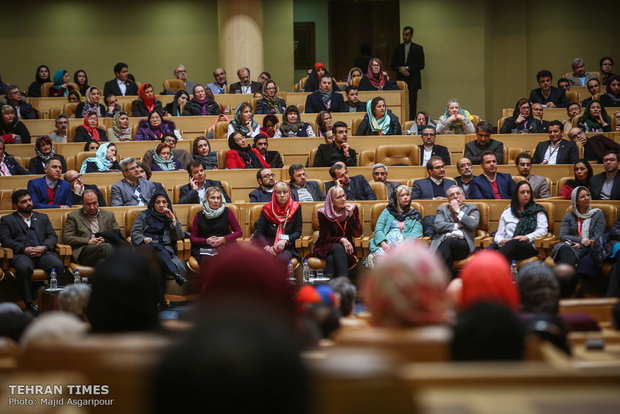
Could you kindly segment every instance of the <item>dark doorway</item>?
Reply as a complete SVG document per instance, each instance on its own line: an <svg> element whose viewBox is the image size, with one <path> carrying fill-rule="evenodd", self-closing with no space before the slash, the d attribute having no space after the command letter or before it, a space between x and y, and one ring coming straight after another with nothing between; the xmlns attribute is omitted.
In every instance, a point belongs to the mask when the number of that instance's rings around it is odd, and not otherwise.
<svg viewBox="0 0 620 414"><path fill-rule="evenodd" d="M389 69L391 56L395 47L400 41L400 29L399 0L374 1L370 0L334 0L329 2L330 34L330 65L328 69L336 79L346 78L350 69L354 64L356 57L360 56L359 50L361 44L365 43L370 46L371 56L380 58L391 79L395 79L395 73ZM362 72L366 73L367 67L362 67Z"/></svg>

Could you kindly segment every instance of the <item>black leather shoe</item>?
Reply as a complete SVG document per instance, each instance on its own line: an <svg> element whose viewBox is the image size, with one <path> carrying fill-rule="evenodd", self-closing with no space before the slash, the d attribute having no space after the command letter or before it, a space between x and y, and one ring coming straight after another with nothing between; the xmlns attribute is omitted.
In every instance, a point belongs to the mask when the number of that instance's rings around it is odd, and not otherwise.
<svg viewBox="0 0 620 414"><path fill-rule="evenodd" d="M38 307L31 302L27 303L26 304L26 308L34 317L38 316L39 311Z"/></svg>
<svg viewBox="0 0 620 414"><path fill-rule="evenodd" d="M176 282L179 286L183 286L186 282L187 284L187 279L182 276L182 275L178 273L174 273L173 276Z"/></svg>

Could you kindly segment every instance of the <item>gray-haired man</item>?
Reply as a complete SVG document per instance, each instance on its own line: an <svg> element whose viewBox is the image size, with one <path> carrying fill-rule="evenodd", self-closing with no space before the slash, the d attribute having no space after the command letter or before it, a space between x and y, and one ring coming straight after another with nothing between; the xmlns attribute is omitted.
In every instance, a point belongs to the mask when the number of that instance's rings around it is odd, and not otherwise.
<svg viewBox="0 0 620 414"><path fill-rule="evenodd" d="M133 156L122 160L120 163L121 170L125 178L111 186L111 206L143 206L147 205L153 194L158 188L156 183L140 178L137 162Z"/></svg>

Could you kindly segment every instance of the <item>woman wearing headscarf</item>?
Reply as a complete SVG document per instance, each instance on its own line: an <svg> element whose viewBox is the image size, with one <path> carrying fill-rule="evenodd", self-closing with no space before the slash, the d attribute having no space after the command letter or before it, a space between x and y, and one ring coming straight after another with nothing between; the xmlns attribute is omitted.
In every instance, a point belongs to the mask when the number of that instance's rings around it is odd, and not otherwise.
<svg viewBox="0 0 620 414"><path fill-rule="evenodd" d="M30 143L31 137L27 128L23 122L19 120L13 107L9 105L3 105L0 109L1 116L0 121L0 136L3 140L5 144L20 143Z"/></svg>
<svg viewBox="0 0 620 414"><path fill-rule="evenodd" d="M445 114L440 117L438 121L437 134L473 134L474 132L473 118L468 111L460 108L460 105L457 100L450 100L447 105Z"/></svg>
<svg viewBox="0 0 620 414"><path fill-rule="evenodd" d="M374 268L378 258L384 255L398 244L410 239L415 239L423 236L422 216L415 208L411 206L411 188L404 185L400 185L391 193L388 205L382 212L377 220L373 236L370 242L369 249L370 253L364 263L367 268Z"/></svg>
<svg viewBox="0 0 620 414"><path fill-rule="evenodd" d="M402 131L400 123L397 116L392 113L387 107L385 101L382 97L376 97L367 103L367 111L355 134L356 136L373 135L401 135Z"/></svg>
<svg viewBox="0 0 620 414"><path fill-rule="evenodd" d="M516 104L512 117L506 118L499 133L505 134L518 133L543 133L543 126L540 120L533 117L530 102L525 98L521 98Z"/></svg>
<svg viewBox="0 0 620 414"><path fill-rule="evenodd" d="M67 167L66 162L63 156L55 153L55 149L52 140L46 135L36 138L34 149L37 155L31 158L28 167L31 174L45 174L45 165L48 160L55 156L60 159L63 173L67 172Z"/></svg>
<svg viewBox="0 0 620 414"><path fill-rule="evenodd" d="M153 162L151 166L151 171L166 171L183 170L183 167L180 161L174 159L171 146L166 143L161 143L157 145L157 146L153 155Z"/></svg>
<svg viewBox="0 0 620 414"><path fill-rule="evenodd" d="M273 138L276 132L275 127L279 123L277 116L273 114L267 114L263 119L263 124L260 130L260 134L266 135L269 138Z"/></svg>
<svg viewBox="0 0 620 414"><path fill-rule="evenodd" d="M101 98L101 92L99 88L95 86L92 86L87 89L85 94L86 100L78 104L75 111L75 118L84 118L88 112L96 112L97 116L101 118L106 116L106 109L104 105L99 102Z"/></svg>
<svg viewBox="0 0 620 414"><path fill-rule="evenodd" d="M229 124L227 133L229 136L234 132L240 132L243 136L252 138L260 133L260 125L253 119L252 107L250 103L246 102L243 102L235 108L234 119Z"/></svg>
<svg viewBox="0 0 620 414"><path fill-rule="evenodd" d="M392 90L396 90L399 88L390 82L384 74L384 69L381 60L377 58L372 58L369 62L366 74L363 75L361 79L358 87L360 91Z"/></svg>
<svg viewBox="0 0 620 414"><path fill-rule="evenodd" d="M50 87L49 94L50 92L50 97L66 97L70 91L74 89L73 86L69 85L70 79L68 72L63 69L59 69L61 70L56 71L53 78L54 85Z"/></svg>
<svg viewBox="0 0 620 414"><path fill-rule="evenodd" d="M87 91L90 86L88 84L88 79L87 75L85 71L80 69L75 72L73 78L74 82L78 87L79 92L83 95L85 95Z"/></svg>
<svg viewBox="0 0 620 414"><path fill-rule="evenodd" d="M80 173L103 172L116 172L121 170L120 166L117 160L117 148L115 144L109 142L99 146L94 157L90 157L85 159L80 169Z"/></svg>
<svg viewBox="0 0 620 414"><path fill-rule="evenodd" d="M319 225L319 236L314 245L314 252L316 256L326 259L326 267L325 272L328 277L349 276L348 268L357 263L357 259L352 238L361 236L363 232L357 205L347 203L346 194L343 188L339 186L333 186L328 192L324 207L318 209L317 214Z"/></svg>
<svg viewBox="0 0 620 414"><path fill-rule="evenodd" d="M349 72L347 78L347 86L353 85L353 78L362 76L362 70L358 67L352 67Z"/></svg>
<svg viewBox="0 0 620 414"><path fill-rule="evenodd" d="M593 169L588 161L584 159L579 159L574 165L574 179L568 180L564 185L558 192L558 196L562 197L566 199L571 199L571 196L574 189L580 186L585 187L589 189L591 179L593 175Z"/></svg>
<svg viewBox="0 0 620 414"><path fill-rule="evenodd" d="M156 111L163 115L163 109L161 101L155 96L155 92L153 86L149 83L144 83L139 87L138 93L139 99L132 101L132 117L143 117L148 115L154 111Z"/></svg>
<svg viewBox="0 0 620 414"><path fill-rule="evenodd" d="M121 111L114 114L113 121L113 127L108 129L109 141L131 141L131 134L132 130L129 124L129 117L126 111Z"/></svg>
<svg viewBox="0 0 620 414"><path fill-rule="evenodd" d="M170 133L174 134L175 126L174 122L162 119L161 113L155 110L149 114L146 120L139 120L138 129L133 140L138 141L159 140L160 142L166 133Z"/></svg>
<svg viewBox="0 0 620 414"><path fill-rule="evenodd" d="M287 137L315 137L315 133L310 124L301 120L299 110L296 105L289 105L284 112L280 128L274 133L274 138Z"/></svg>
<svg viewBox="0 0 620 414"><path fill-rule="evenodd" d="M436 130L436 125L430 117L426 111L420 111L416 114L416 118L414 124L407 130L410 135L422 135L422 130L428 126L432 126Z"/></svg>
<svg viewBox="0 0 620 414"><path fill-rule="evenodd" d="M78 104L84 101L84 99L81 93L77 90L70 90L67 96L67 99L68 103L78 103Z"/></svg>
<svg viewBox="0 0 620 414"><path fill-rule="evenodd" d="M620 107L620 76L615 74L608 77L607 84L606 93L600 97L600 102L603 107ZM620 124L617 123L617 129Z"/></svg>
<svg viewBox="0 0 620 414"><path fill-rule="evenodd" d="M530 184L526 181L522 181L517 184L510 205L501 215L497 231L494 238L494 248L504 255L509 263L513 260L520 260L539 255L534 245L534 240L547 234L548 230L548 221L547 214L544 207L534 202Z"/></svg>
<svg viewBox="0 0 620 414"><path fill-rule="evenodd" d="M319 90L319 85L321 77L326 74L331 77L324 64L317 62L314 66L313 70L309 75L305 83L304 88L304 92L313 92ZM332 89L336 91L340 90L335 79L334 80L332 76Z"/></svg>
<svg viewBox="0 0 620 414"><path fill-rule="evenodd" d="M278 96L278 90L275 81L270 79L264 82L262 90L262 99L259 99L256 103L256 114L273 114L277 113L282 114L286 108L286 102Z"/></svg>
<svg viewBox="0 0 620 414"><path fill-rule="evenodd" d="M267 253L278 258L287 263L294 257L301 261L301 258L295 247L295 241L301 236L302 230L302 216L301 205L292 199L289 186L283 181L279 181L275 184L272 196L272 200L263 206L261 213L255 227L255 231L252 237L252 243L260 247Z"/></svg>
<svg viewBox="0 0 620 414"><path fill-rule="evenodd" d="M270 166L264 159L258 150L250 146L247 142L245 136L238 132L234 132L229 135L228 142L230 148L226 153L226 169L241 169L264 168L270 168Z"/></svg>
<svg viewBox="0 0 620 414"><path fill-rule="evenodd" d="M201 115L201 112L198 106L190 102L190 97L188 92L184 90L180 90L176 92L173 101L166 105L165 109L166 113L170 116L182 116Z"/></svg>
<svg viewBox="0 0 620 414"><path fill-rule="evenodd" d="M610 119L604 107L599 100L592 100L587 106L583 114L578 121L578 127L582 129L585 133L592 132L611 132Z"/></svg>
<svg viewBox="0 0 620 414"><path fill-rule="evenodd" d="M108 141L107 135L105 130L101 128L98 128L98 117L96 112L92 111L85 116L83 124L77 127L75 131L74 142L86 142L91 140L100 141Z"/></svg>
<svg viewBox="0 0 620 414"><path fill-rule="evenodd" d="M202 136L196 138L193 142L192 149L192 158L201 162L205 170L210 170L218 168L218 163L217 152L211 151L210 143L206 137Z"/></svg>
<svg viewBox="0 0 620 414"><path fill-rule="evenodd" d="M27 91L27 95L30 97L41 97L41 87L43 83L51 82L50 76L50 72L49 68L45 65L40 65L37 69L35 75L35 81L30 84Z"/></svg>
<svg viewBox="0 0 620 414"><path fill-rule="evenodd" d="M221 108L214 99L213 94L210 90L201 85L196 85L193 89L193 98L190 102L198 108L198 115L217 115L221 114Z"/></svg>

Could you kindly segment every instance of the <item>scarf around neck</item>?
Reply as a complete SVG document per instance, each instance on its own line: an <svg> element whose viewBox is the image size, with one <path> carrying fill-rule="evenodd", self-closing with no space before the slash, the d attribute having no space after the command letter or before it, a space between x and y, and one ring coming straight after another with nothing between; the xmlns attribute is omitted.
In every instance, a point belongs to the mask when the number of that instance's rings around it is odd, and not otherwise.
<svg viewBox="0 0 620 414"><path fill-rule="evenodd" d="M389 130L391 119L388 114L387 109L385 114L381 119L376 119L372 111L371 105L372 101L368 101L366 107L367 105L367 116L368 116L371 129L373 132L377 132L381 135L385 135Z"/></svg>
<svg viewBox="0 0 620 414"><path fill-rule="evenodd" d="M583 186L579 186L574 188L571 194L571 198L572 212L577 218L583 220L581 226L581 237L587 239L591 238L589 236L590 224L592 216L601 210L597 208L591 208L591 200L586 213L580 213L577 204L577 194L583 189L587 190L587 188Z"/></svg>

